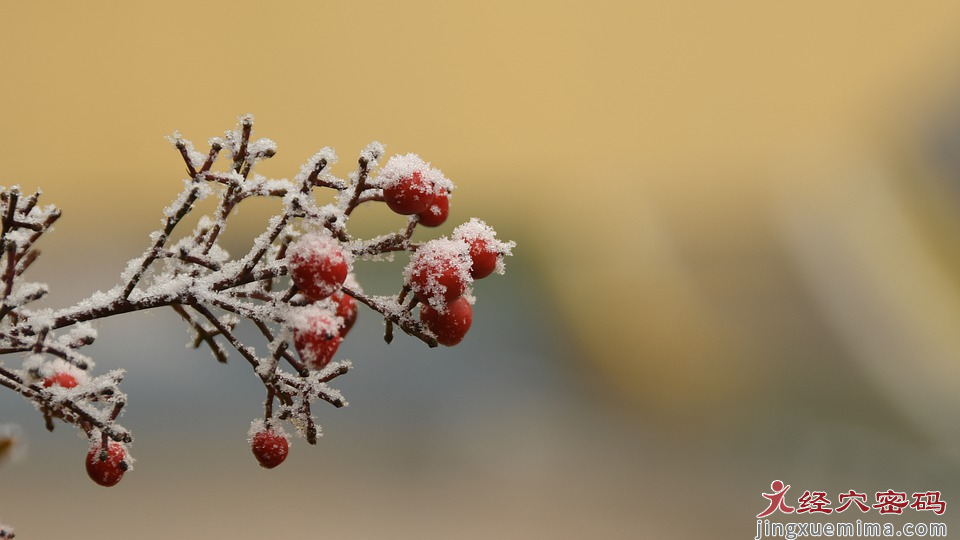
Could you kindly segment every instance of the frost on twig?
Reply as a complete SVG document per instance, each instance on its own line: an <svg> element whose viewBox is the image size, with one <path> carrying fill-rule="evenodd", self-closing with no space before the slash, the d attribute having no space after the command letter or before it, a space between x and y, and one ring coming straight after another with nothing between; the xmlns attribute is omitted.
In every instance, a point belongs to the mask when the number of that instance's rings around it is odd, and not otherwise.
<svg viewBox="0 0 960 540"><path fill-rule="evenodd" d="M472 298L469 286L481 257L493 257L502 273L502 256L509 255L514 243L498 241L486 225L470 225L484 234L444 241L463 243L452 256L461 282L450 284L440 270L419 267L409 271L396 296L369 296L348 272L354 261L377 260L382 254L403 251L416 252L422 244L411 241L420 221L436 224L445 220L453 185L441 172L413 155L393 157L377 175L384 148L376 142L361 150L356 170L343 179L329 172L338 156L326 147L306 161L293 179L268 179L254 173L258 164L277 153L273 140L253 138L253 116L244 115L236 128L210 140L210 148L204 155L178 133L168 138L182 158L187 172L182 193L162 212L162 227L152 235L144 253L128 263L117 286L64 309L33 309L30 304L47 294L47 285L25 281L22 276L39 254L33 246L61 215L56 207L38 205L40 192L26 195L16 186L0 190L0 247L0 354L20 353L19 365L0 363L0 384L31 400L51 430L57 420L76 426L92 440L92 467L108 467L108 440L121 444L124 456L133 436L117 422L128 400L120 388L122 369L94 376L94 361L80 351L98 337L90 322L106 317L153 308L170 308L182 318L191 333L189 347L207 347L218 362L226 363L232 351L245 361L264 387L264 427L286 422L312 445L320 434L311 407L319 399L340 408L348 403L329 383L351 369L350 361L331 361L337 346L352 326L358 302L378 313L385 321L387 342L393 338L394 327L432 347L457 342L470 325L466 318L435 323L415 318L413 308L428 302L442 314L445 306L431 291L443 292L443 298ZM274 198L281 208L245 253L233 257L218 242L237 206L251 198ZM415 212L396 210L409 216L404 230L367 240L351 237L347 227L352 212L362 204L385 202L393 208L421 208ZM192 231L182 232L181 223L201 199L215 198L213 213L201 217ZM263 338L259 349L241 340L236 331L239 323L250 324ZM317 188L337 191L334 204L319 205L313 195ZM335 322L324 325L305 315L308 308Z"/></svg>

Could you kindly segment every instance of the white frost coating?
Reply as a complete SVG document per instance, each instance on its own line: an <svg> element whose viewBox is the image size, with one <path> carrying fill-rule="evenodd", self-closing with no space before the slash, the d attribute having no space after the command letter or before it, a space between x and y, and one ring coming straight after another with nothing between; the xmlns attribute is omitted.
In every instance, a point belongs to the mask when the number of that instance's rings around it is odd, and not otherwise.
<svg viewBox="0 0 960 540"><path fill-rule="evenodd" d="M98 333L92 324L88 322L78 323L64 336L66 340L72 341L75 340L88 339L92 340L97 337Z"/></svg>
<svg viewBox="0 0 960 540"><path fill-rule="evenodd" d="M193 143L189 140L183 138L179 131L175 131L170 135L165 138L172 144L176 146L183 145L186 151L191 164L195 169L200 168L207 157L195 150Z"/></svg>
<svg viewBox="0 0 960 540"><path fill-rule="evenodd" d="M199 184L194 184L192 180L188 179L184 180L185 187L174 201L163 210L163 217L160 222L165 226L168 219L176 215L180 208L184 206L193 188L199 186Z"/></svg>
<svg viewBox="0 0 960 540"><path fill-rule="evenodd" d="M475 241L479 240L484 242L499 254L496 264L495 272L501 275L505 273L504 256L512 256L512 250L517 244L513 241L505 242L497 239L495 230L483 221L472 217L469 221L455 228L452 235L455 240L461 241L469 245Z"/></svg>
<svg viewBox="0 0 960 540"><path fill-rule="evenodd" d="M34 233L32 230L25 228L21 228L6 232L5 238L9 241L13 242L19 250L28 245L29 239Z"/></svg>
<svg viewBox="0 0 960 540"><path fill-rule="evenodd" d="M299 173L295 176L294 181L297 185L301 185L316 168L321 161L325 160L327 168L337 162L337 157L335 151L328 147L324 147L304 163L301 167Z"/></svg>
<svg viewBox="0 0 960 540"><path fill-rule="evenodd" d="M349 272L345 280L343 285L348 288L355 292L361 294L363 293L363 289L359 282L357 281L354 273Z"/></svg>
<svg viewBox="0 0 960 540"><path fill-rule="evenodd" d="M447 289L441 276L450 271L460 280L468 286L473 280L470 274L471 261L469 257L469 246L463 242L443 237L424 243L412 256L410 261L403 271L404 281L409 284L415 292L427 297L431 306L441 313L446 311L446 304L443 299Z"/></svg>
<svg viewBox="0 0 960 540"><path fill-rule="evenodd" d="M429 162L425 162L417 154L410 153L392 156L380 170L377 178L371 182L372 187L387 188L395 185L403 179L411 178L417 171L426 182L429 192L436 193L445 190L449 193L455 189L455 184L447 178L439 169L431 167Z"/></svg>
<svg viewBox="0 0 960 540"><path fill-rule="evenodd" d="M318 261L335 260L342 257L347 264L349 273L352 268L353 257L349 251L342 249L340 242L333 238L326 229L320 229L319 231L305 234L291 244L288 249L288 265L292 273L300 265L310 265Z"/></svg>
<svg viewBox="0 0 960 540"><path fill-rule="evenodd" d="M22 367L25 372L29 374L37 374L45 362L47 357L39 354L29 354L24 359L22 363ZM34 381L37 379L33 378L31 379Z"/></svg>
<svg viewBox="0 0 960 540"><path fill-rule="evenodd" d="M227 151L231 159L236 157L240 147L242 139L242 131L244 123L252 126L254 119L252 114L247 113L238 118L238 125L236 129L226 131L222 140L223 143L222 148Z"/></svg>
<svg viewBox="0 0 960 540"><path fill-rule="evenodd" d="M39 381L54 376L59 373L64 373L72 376L76 379L78 386L72 389L63 388L57 385L53 385L48 388L49 391L56 392L74 393L83 391L85 385L91 381L90 377L87 372L79 369L60 358L54 358L44 363L39 369Z"/></svg>
<svg viewBox="0 0 960 540"><path fill-rule="evenodd" d="M360 155L361 159L365 159L368 163L368 167L374 167L378 165L379 160L385 152L385 146L381 143L377 141L372 141L361 151Z"/></svg>
<svg viewBox="0 0 960 540"><path fill-rule="evenodd" d="M380 169L379 174L374 184L376 187L385 188L392 186L396 184L403 179L412 177L416 171L422 174L430 168L430 165L416 154L409 153L405 155L395 155L389 158L386 164Z"/></svg>
<svg viewBox="0 0 960 540"><path fill-rule="evenodd" d="M240 183L241 188L240 195L245 197L248 196L267 196L272 193L285 192L289 193L295 189L293 183L286 179L268 179L258 174L254 174L253 178Z"/></svg>
<svg viewBox="0 0 960 540"><path fill-rule="evenodd" d="M256 434L267 430L267 423L262 419L256 419L251 422L251 425L247 433L247 439L248 443L252 444L253 438ZM289 444L290 437L283 427L280 422L271 422L269 429L274 433L286 439Z"/></svg>
<svg viewBox="0 0 960 540"><path fill-rule="evenodd" d="M428 180L433 184L436 191L446 190L449 193L455 189L455 184L451 181L437 168L430 168L425 175Z"/></svg>
<svg viewBox="0 0 960 540"><path fill-rule="evenodd" d="M330 340L337 339L339 335L339 328L343 323L343 318L336 316L334 311L314 305L291 310L288 314L288 321L294 336L294 342L302 361L309 365L316 365L318 361L317 355L319 351L313 346L300 347L299 339L304 339L307 344L314 342L317 338Z"/></svg>
<svg viewBox="0 0 960 540"><path fill-rule="evenodd" d="M417 154L409 153L409 154L392 156L380 170L377 178L370 184L374 187L385 188L395 185L403 179L412 177L415 172L419 172L422 178L426 180L429 188L433 193L443 189L449 192L456 188L454 183L447 179L439 169L431 167L429 162L425 162Z"/></svg>
<svg viewBox="0 0 960 540"><path fill-rule="evenodd" d="M120 445L124 452L124 456L122 460L126 467L126 472L130 472L134 469L134 465L137 460L132 457L127 444L110 440L108 443L108 448L114 445ZM102 434L99 429L93 429L90 433L88 441L88 451L100 450L102 443Z"/></svg>
<svg viewBox="0 0 960 540"><path fill-rule="evenodd" d="M48 292L48 285L44 283L30 282L15 282L15 285L9 296L7 297L6 304L10 306L18 306L26 303L31 299L36 299Z"/></svg>
<svg viewBox="0 0 960 540"><path fill-rule="evenodd" d="M294 333L307 334L330 335L335 336L339 334L339 325L343 322L341 318L336 316L335 311L316 305L311 305L303 307L287 310L287 321Z"/></svg>
<svg viewBox="0 0 960 540"><path fill-rule="evenodd" d="M253 163L258 156L267 155L271 155L276 153L277 145L273 140L266 138L263 138L250 142L248 146L246 161Z"/></svg>
<svg viewBox="0 0 960 540"><path fill-rule="evenodd" d="M348 370L352 368L352 361L345 359L335 362L331 362L322 369L311 373L307 380L311 384L326 384L324 383L320 383L319 381L326 378L334 372L343 369Z"/></svg>
<svg viewBox="0 0 960 540"><path fill-rule="evenodd" d="M335 224L343 224L347 222L348 216L344 214L342 209L333 204L326 204L316 210L315 217L306 224L309 226L320 226L321 223L331 221Z"/></svg>

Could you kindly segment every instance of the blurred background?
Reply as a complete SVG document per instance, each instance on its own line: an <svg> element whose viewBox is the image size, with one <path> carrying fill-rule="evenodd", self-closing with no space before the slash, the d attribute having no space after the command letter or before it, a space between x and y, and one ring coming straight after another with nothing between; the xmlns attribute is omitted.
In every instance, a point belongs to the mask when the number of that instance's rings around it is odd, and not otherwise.
<svg viewBox="0 0 960 540"><path fill-rule="evenodd" d="M0 392L0 422L20 425L20 458L0 462L0 517L24 538L486 538L753 538L773 479L790 484L792 505L805 490L837 493L940 490L948 510L943 516L908 509L900 519L864 514L874 521L959 523L952 505L960 503L960 362L960 4L709 2L229 2L147 2L3 2L0 32L0 184L39 188L65 212L30 277L51 284L50 306L64 306L116 283L125 261L140 254L184 175L181 159L163 137L178 129L201 149L248 111L256 115L255 136L276 139L280 152L258 172L288 178L321 146L335 147L345 176L362 146L376 138L392 153L417 152L458 183L445 232L476 215L519 244L505 274L478 282L474 326L462 346L434 351L404 336L388 348L373 313L366 310L340 353L357 368L337 382L352 405L315 409L326 434L315 449L297 439L283 467L259 470L245 441L249 421L261 413L262 389L245 364L217 365L206 351L185 350L185 330L172 310L104 320L92 352L101 371L124 366L137 469L109 491L90 483L81 464L86 444L67 426L46 434L39 413L11 391ZM242 206L226 237L232 252L242 253L276 207ZM400 262L357 269L367 289L390 294L399 284ZM395 215L358 211L352 231L370 236L403 226ZM802 521L854 521L849 513Z"/></svg>

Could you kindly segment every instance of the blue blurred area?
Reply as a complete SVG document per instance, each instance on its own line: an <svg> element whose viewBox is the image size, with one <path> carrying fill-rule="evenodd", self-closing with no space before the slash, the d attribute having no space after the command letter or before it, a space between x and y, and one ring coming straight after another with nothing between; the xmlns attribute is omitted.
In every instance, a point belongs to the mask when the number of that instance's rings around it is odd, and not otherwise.
<svg viewBox="0 0 960 540"><path fill-rule="evenodd" d="M288 461L272 472L257 468L245 439L250 420L261 415L264 391L246 363L234 353L228 366L218 365L206 350L185 350L186 329L173 311L164 310L102 320L99 340L86 351L96 359L98 372L120 367L128 370L123 386L130 399L122 424L134 431L136 467L114 491L105 492L87 480L80 464L86 443L61 423L54 434L44 432L40 415L10 391L0 395L4 420L22 424L31 448L27 458L1 468L0 479L27 492L41 484L57 488L47 504L63 504L67 515L84 511L75 499L93 495L119 514L137 517L123 536L110 530L91 532L89 538L152 537L165 512L178 511L189 537L223 517L194 497L211 496L241 508L254 503L246 491L269 493L279 489L289 512L313 514L333 527L347 527L369 510L390 516L369 526L376 537L395 526L397 508L420 527L395 538L441 538L453 531L471 536L458 524L426 526L434 511L464 516L478 524L495 515L506 531L555 531L560 508L601 510L600 506L626 500L621 484L614 493L569 484L598 473L600 485L609 487L609 474L633 476L637 470L630 451L611 451L610 441L633 429L622 415L604 416L613 404L604 397L603 387L574 357L578 346L570 341L529 267L518 259L505 277L494 276L476 284L473 327L464 342L454 348L432 349L401 333L390 346L382 341L383 322L365 308L337 356L353 360L355 369L333 382L351 404L340 411L320 401L313 408L325 434L315 448L296 438ZM21 530L42 536L62 533L61 524L44 520L28 498L5 492L0 499L5 514L16 516ZM361 279L369 292L388 294L399 274L397 263L380 265ZM326 512L309 504L314 492L325 501L333 491L349 493L339 504L366 502L357 508ZM633 513L614 506L601 511L612 531L629 531ZM304 533L306 524L292 519L271 532ZM390 504L388 500L409 490L426 498L421 504L411 500ZM567 500L562 494L584 490L590 494L582 501ZM251 531L233 530L232 538L256 537ZM488 510L472 507L478 499L491 505ZM253 332L240 331L255 344ZM147 499L156 511L143 509Z"/></svg>

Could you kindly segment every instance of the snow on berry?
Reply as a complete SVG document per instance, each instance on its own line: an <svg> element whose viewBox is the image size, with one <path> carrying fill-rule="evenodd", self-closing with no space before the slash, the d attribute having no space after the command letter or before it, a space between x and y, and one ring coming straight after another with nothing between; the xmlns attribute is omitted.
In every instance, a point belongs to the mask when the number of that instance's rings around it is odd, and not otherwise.
<svg viewBox="0 0 960 540"><path fill-rule="evenodd" d="M383 197L389 208L395 212L404 215L417 214L426 210L434 199L434 188L424 176L421 171L415 171L409 176L400 178L399 180L383 188Z"/></svg>
<svg viewBox="0 0 960 540"><path fill-rule="evenodd" d="M342 286L349 271L349 260L338 241L331 237L320 233L308 233L289 246L288 265L292 280L303 294L314 300L319 300L330 296Z"/></svg>
<svg viewBox="0 0 960 540"><path fill-rule="evenodd" d="M433 201L427 209L418 214L419 218L419 224L428 227L437 227L445 222L449 213L449 195L443 188L436 193Z"/></svg>
<svg viewBox="0 0 960 540"><path fill-rule="evenodd" d="M263 420L257 419L252 422L248 435L248 439L253 453L261 467L271 469L281 464L287 457L289 450L289 443L288 436L281 426L272 423L268 425Z"/></svg>
<svg viewBox="0 0 960 540"><path fill-rule="evenodd" d="M511 255L515 242L504 242L497 239L495 230L481 220L472 217L471 220L457 227L453 232L453 238L469 245L469 254L472 262L470 272L473 279L482 279L495 271L499 274L504 274L505 268L503 257Z"/></svg>
<svg viewBox="0 0 960 540"><path fill-rule="evenodd" d="M72 389L89 381L89 377L87 373L79 369L58 357L52 360L37 364L36 371L39 375L40 383L44 388L55 388ZM35 355L34 361L41 359L40 355Z"/></svg>
<svg viewBox="0 0 960 540"><path fill-rule="evenodd" d="M462 242L443 238L427 241L414 253L404 271L405 282L410 286L420 301L429 303L437 310L444 311L446 305L464 294L468 285L472 281L469 270L471 262L467 245Z"/></svg>
<svg viewBox="0 0 960 540"><path fill-rule="evenodd" d="M451 191L455 186L446 178L440 170L431 167L429 163L423 161L418 155L410 153L402 156L398 155L391 157L388 161L380 170L376 185L383 189L384 200L393 211L405 215L418 214L427 210L434 200L439 190Z"/></svg>
<svg viewBox="0 0 960 540"><path fill-rule="evenodd" d="M76 387L78 383L75 377L69 373L60 371L59 371L43 379L43 387L48 388L55 385L63 388L70 389Z"/></svg>
<svg viewBox="0 0 960 540"><path fill-rule="evenodd" d="M338 318L335 313L316 305L299 308L293 311L289 319L293 331L295 347L302 361L310 368L316 370L321 369L328 364L334 355L342 339L340 332L340 326L342 319Z"/></svg>
<svg viewBox="0 0 960 540"><path fill-rule="evenodd" d="M445 310L441 312L426 304L420 307L420 319L435 336L440 344L447 346L453 346L461 342L470 328L472 321L472 307L466 298L460 297L447 305Z"/></svg>
<svg viewBox="0 0 960 540"><path fill-rule="evenodd" d="M132 469L132 459L127 453L123 444L109 440L107 450L103 450L100 437L98 435L90 438L92 443L86 457L85 463L88 476L97 484L106 487L114 486L121 480L126 471Z"/></svg>

